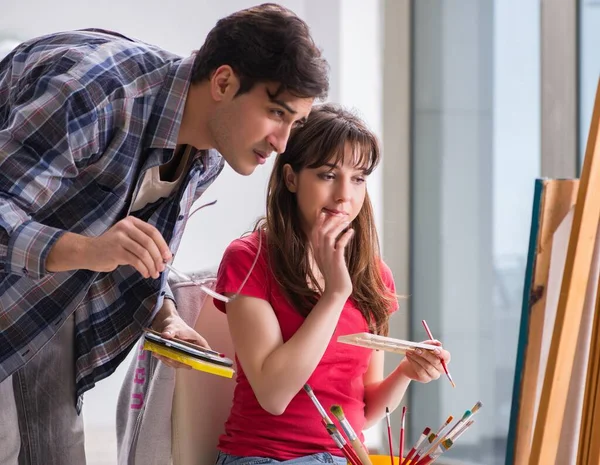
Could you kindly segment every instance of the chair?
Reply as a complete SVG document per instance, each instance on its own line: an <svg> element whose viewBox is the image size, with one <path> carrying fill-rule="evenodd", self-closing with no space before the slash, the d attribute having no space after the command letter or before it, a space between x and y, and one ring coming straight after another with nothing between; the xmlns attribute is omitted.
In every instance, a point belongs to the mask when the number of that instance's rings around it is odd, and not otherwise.
<svg viewBox="0 0 600 465"><path fill-rule="evenodd" d="M236 377L230 379L192 370L177 370L172 414L172 455L173 465L214 465L218 453L217 449L218 437L224 432L224 425L231 407ZM221 312L214 306L212 298L207 298L199 288L192 283L174 279L169 282L181 313L195 315L197 306L202 305L194 327L206 339L213 349L224 353L233 359L234 350L228 328L226 315Z"/></svg>

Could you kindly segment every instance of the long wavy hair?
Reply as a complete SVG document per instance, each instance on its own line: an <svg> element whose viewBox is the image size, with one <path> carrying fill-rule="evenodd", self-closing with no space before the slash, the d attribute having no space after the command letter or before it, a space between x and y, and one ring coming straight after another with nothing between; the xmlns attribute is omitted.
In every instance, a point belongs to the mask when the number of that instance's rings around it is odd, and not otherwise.
<svg viewBox="0 0 600 465"><path fill-rule="evenodd" d="M313 108L305 124L291 133L285 152L277 157L268 185L266 216L257 223L256 229L265 234L270 266L279 285L291 305L302 315L308 315L317 302L323 291L311 270L309 255L309 241L301 225L296 195L288 190L284 178L284 166L288 163L296 174L307 167L313 169L332 162L342 165L346 143L352 148L357 165L370 174L380 161L380 150L377 138L356 115L336 105L324 104ZM377 233L375 227L372 207L367 191L362 208L353 222L354 235L346 248L345 257L353 287L351 298L368 323L370 331L376 334L388 335L389 308L396 302L396 296L387 288L382 279L380 251Z"/></svg>

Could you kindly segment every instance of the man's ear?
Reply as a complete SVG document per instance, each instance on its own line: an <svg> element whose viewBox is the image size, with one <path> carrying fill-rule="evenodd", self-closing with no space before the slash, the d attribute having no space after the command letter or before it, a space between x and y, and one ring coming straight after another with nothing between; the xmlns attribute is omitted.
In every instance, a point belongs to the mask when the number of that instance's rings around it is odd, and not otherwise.
<svg viewBox="0 0 600 465"><path fill-rule="evenodd" d="M237 75L229 65L222 65L216 69L211 76L210 81L210 86L211 94L214 100L219 102L224 100L231 99L236 95L240 85Z"/></svg>
<svg viewBox="0 0 600 465"><path fill-rule="evenodd" d="M296 193L297 189L297 180L298 176L293 170L290 164L285 164L283 168L283 175L286 186L291 193Z"/></svg>

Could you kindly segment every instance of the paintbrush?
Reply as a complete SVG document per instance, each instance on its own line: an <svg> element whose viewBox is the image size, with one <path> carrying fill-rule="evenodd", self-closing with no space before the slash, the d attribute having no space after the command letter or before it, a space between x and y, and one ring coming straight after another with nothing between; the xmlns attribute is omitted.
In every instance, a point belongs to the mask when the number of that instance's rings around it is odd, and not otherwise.
<svg viewBox="0 0 600 465"><path fill-rule="evenodd" d="M329 408L331 412L338 420L342 428L354 450L363 464L366 465L373 465L364 447L351 425L345 417L342 407L338 405L334 405Z"/></svg>
<svg viewBox="0 0 600 465"><path fill-rule="evenodd" d="M402 409L401 424L399 443L399 462L401 463L403 459L404 452L405 432L405 421L407 408L404 405Z"/></svg>
<svg viewBox="0 0 600 465"><path fill-rule="evenodd" d="M390 416L390 412L388 407L386 407L386 413L387 429L388 437L389 449L391 465L394 465L394 458L393 451L392 436L391 427Z"/></svg>
<svg viewBox="0 0 600 465"><path fill-rule="evenodd" d="M328 433L332 438L338 448L342 451L344 455L351 465L363 465L359 458L353 450L348 445L333 423L329 423L324 419L322 419L322 423L325 427Z"/></svg>
<svg viewBox="0 0 600 465"><path fill-rule="evenodd" d="M327 421L328 425L332 423L332 421L328 416L326 411L321 404L314 393L310 385L306 384L304 386L305 393L306 392L321 415L323 419Z"/></svg>
<svg viewBox="0 0 600 465"><path fill-rule="evenodd" d="M427 427L423 430L423 431L421 435L418 439L414 446L412 448L407 455L405 459L401 458L401 462L402 464L407 463L412 459L417 451L421 446L423 442L429 435L431 431L431 428Z"/></svg>
<svg viewBox="0 0 600 465"><path fill-rule="evenodd" d="M446 363L444 359L440 359L441 363L446 375L450 382L453 388L457 387L456 386L451 376ZM431 340L434 340L433 336L425 320L422 320L422 323L428 336Z"/></svg>

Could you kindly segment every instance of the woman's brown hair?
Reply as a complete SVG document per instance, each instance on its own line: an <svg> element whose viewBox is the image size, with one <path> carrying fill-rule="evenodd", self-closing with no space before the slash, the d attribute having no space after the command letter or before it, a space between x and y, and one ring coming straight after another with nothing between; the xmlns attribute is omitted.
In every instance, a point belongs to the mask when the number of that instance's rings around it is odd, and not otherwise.
<svg viewBox="0 0 600 465"><path fill-rule="evenodd" d="M356 115L336 105L324 104L313 108L305 124L292 132L285 151L277 157L268 185L266 218L259 222L258 228L265 231L270 265L276 279L290 303L304 316L308 315L318 300L321 289L311 270L309 259L308 239L301 226L296 196L287 189L284 179L284 165L289 164L294 172L307 168L317 168L333 161L337 164L342 164L346 143L352 147L357 164L369 175L380 161L380 148L376 137ZM352 299L367 321L371 332L378 334L387 335L390 308L395 305L396 297L383 282L378 238L375 227L372 207L367 192L362 208L352 224L354 234L346 249L345 257L353 287Z"/></svg>

